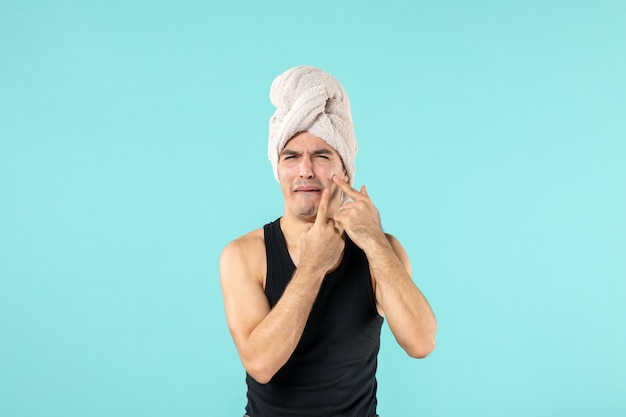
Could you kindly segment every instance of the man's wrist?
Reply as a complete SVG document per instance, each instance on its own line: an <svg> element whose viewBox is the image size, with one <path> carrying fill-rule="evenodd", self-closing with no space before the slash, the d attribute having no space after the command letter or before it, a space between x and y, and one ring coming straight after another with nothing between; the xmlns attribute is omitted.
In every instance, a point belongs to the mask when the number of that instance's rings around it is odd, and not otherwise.
<svg viewBox="0 0 626 417"><path fill-rule="evenodd" d="M383 253L389 250L393 250L385 234L381 231L380 233L372 234L369 238L365 240L364 245L361 249L365 252L368 257L375 256Z"/></svg>
<svg viewBox="0 0 626 417"><path fill-rule="evenodd" d="M296 276L306 278L306 281L309 282L322 281L325 275L325 271L321 268L319 264L314 261L306 260L302 260L299 264L296 269Z"/></svg>

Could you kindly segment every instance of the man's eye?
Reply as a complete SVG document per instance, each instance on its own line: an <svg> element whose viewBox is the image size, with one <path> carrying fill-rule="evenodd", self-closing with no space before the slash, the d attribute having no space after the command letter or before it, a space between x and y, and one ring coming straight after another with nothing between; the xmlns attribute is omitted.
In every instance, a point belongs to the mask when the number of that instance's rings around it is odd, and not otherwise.
<svg viewBox="0 0 626 417"><path fill-rule="evenodd" d="M318 155L318 158L320 158L328 160L330 158L326 155Z"/></svg>

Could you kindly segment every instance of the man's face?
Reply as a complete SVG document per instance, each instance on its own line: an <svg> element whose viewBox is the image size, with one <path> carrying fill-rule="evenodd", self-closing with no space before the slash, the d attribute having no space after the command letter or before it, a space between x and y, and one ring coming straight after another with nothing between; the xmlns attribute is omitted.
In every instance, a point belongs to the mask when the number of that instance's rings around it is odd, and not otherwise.
<svg viewBox="0 0 626 417"><path fill-rule="evenodd" d="M307 132L301 132L289 140L279 155L278 168L278 173L285 204L285 214L290 213L303 220L314 221L316 216L322 190L329 187L331 194L328 215L332 216L339 207L341 196L341 192L332 181L332 176L336 175L346 182L348 178L340 156L334 149L323 140Z"/></svg>

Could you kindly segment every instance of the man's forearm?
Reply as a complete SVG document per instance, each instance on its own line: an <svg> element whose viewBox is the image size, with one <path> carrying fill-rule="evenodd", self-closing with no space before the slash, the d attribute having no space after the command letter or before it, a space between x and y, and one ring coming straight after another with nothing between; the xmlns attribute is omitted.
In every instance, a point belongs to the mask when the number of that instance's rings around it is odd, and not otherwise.
<svg viewBox="0 0 626 417"><path fill-rule="evenodd" d="M437 328L435 317L425 297L412 280L409 273L397 255L389 241L385 238L376 240L366 251L372 273L376 281L376 291L377 299L383 309L391 330L398 342L410 356L419 358L427 356L434 349L436 328Z"/></svg>
<svg viewBox="0 0 626 417"><path fill-rule="evenodd" d="M278 302L270 312L255 328L250 335L244 348L245 366L249 374L262 384L268 382L279 369L285 364L292 354L300 340L311 310L320 288L324 277L324 273L307 266L303 265L297 269Z"/></svg>

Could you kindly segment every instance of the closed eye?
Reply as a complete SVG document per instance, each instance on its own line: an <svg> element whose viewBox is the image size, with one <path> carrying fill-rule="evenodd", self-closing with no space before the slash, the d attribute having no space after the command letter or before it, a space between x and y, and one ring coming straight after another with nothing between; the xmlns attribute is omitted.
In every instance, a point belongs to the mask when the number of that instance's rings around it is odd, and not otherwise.
<svg viewBox="0 0 626 417"><path fill-rule="evenodd" d="M332 155L333 155L331 151L327 149L319 149L313 152L313 153L315 157L326 159L330 159Z"/></svg>
<svg viewBox="0 0 626 417"><path fill-rule="evenodd" d="M281 158L284 160L292 159L296 158L299 154L296 152L288 150L286 150L281 154Z"/></svg>

